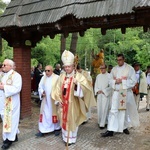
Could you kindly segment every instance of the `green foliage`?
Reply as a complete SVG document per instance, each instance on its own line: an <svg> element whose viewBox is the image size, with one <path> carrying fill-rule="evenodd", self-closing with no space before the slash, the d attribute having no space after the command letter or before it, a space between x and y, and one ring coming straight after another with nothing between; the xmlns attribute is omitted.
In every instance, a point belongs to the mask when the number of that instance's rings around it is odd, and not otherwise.
<svg viewBox="0 0 150 150"><path fill-rule="evenodd" d="M78 54L79 58L79 64L80 62L82 68L84 69L89 68L87 69L91 70L91 65L92 59L91 55L93 48L96 55L98 53L100 49L104 49L105 57L105 62L107 65L112 64L112 65L116 65L116 55L119 53L124 53L126 60L129 64L133 64L134 61L138 61L142 64L142 68L144 71L149 64L150 66L150 32L144 33L143 32L142 28L128 28L126 32L126 34L122 34L120 30L121 29L113 30L108 30L106 35L101 35L100 29L90 29L86 31L84 37L79 36L77 44L77 49L76 53ZM49 64L53 66L56 64L54 63L60 63L60 35L57 35L54 39L50 39L49 37L44 38L38 43L37 44L35 48L32 48L31 55L32 59L31 60L31 66L35 66L39 63L42 63L43 65L44 66ZM13 53L12 48L8 46L7 41L3 40L2 54L3 54L0 58L1 63L5 58L9 58L12 59L13 57ZM66 40L66 49L69 50L70 48L71 38L71 34L69 34L69 36Z"/></svg>
<svg viewBox="0 0 150 150"><path fill-rule="evenodd" d="M38 61L34 58L32 59L31 60L31 67L34 66L32 67L37 67L38 63Z"/></svg>
<svg viewBox="0 0 150 150"><path fill-rule="evenodd" d="M35 60L36 59L38 63L42 63L44 65L42 66L50 65L54 66L55 63L60 62L60 35L58 35L53 39L51 39L47 36L46 38L42 37L44 38L38 43L37 43L36 47L32 49L31 54L31 58ZM33 67L33 64L32 65Z"/></svg>
<svg viewBox="0 0 150 150"><path fill-rule="evenodd" d="M6 7L6 3L5 3L1 0L0 1L0 15L1 15Z"/></svg>
<svg viewBox="0 0 150 150"><path fill-rule="evenodd" d="M91 63L92 59L91 55L93 48L94 50L94 51L96 54L99 50L99 48L97 44L98 42L99 37L101 37L100 30L98 29L90 29L86 31L84 37L80 37L79 35L77 46L77 53L79 57L79 62L82 68L84 69L89 68L87 69L91 70Z"/></svg>
<svg viewBox="0 0 150 150"><path fill-rule="evenodd" d="M107 34L100 39L99 40L98 46L100 47L104 47L105 53L105 60L106 64L109 64L116 65L116 63L115 59L117 54L122 53L125 55L126 61L127 63L132 64L133 64L134 61L139 61L142 65L142 69L145 69L146 67L150 62L150 54L149 56L150 50L150 32L144 33L143 32L142 28L128 28L126 32L126 34L122 34L120 30L120 29L115 30L111 30L107 31Z"/></svg>
<svg viewBox="0 0 150 150"><path fill-rule="evenodd" d="M13 52L12 48L8 46L8 42L7 41L3 39L2 42L2 56L0 58L0 62L4 62L2 61L7 58L9 59L13 59Z"/></svg>

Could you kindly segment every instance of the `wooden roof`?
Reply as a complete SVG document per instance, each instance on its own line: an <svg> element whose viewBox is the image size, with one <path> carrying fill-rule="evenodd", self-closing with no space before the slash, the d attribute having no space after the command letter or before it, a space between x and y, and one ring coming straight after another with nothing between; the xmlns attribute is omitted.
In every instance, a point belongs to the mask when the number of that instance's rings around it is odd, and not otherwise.
<svg viewBox="0 0 150 150"><path fill-rule="evenodd" d="M143 27L149 28L150 24L150 0L12 0L1 17L0 18L0 31L3 35L7 29L7 33L13 30L27 31L31 33L40 32L41 35L50 35L52 39L56 33L64 33L65 36L70 32L80 32L80 35L83 35L83 32L91 27L96 28L102 28L102 34L105 34L106 29L122 28L122 32L124 32L125 28L128 27L145 26Z"/></svg>
<svg viewBox="0 0 150 150"><path fill-rule="evenodd" d="M148 0L12 0L6 9L4 13L0 18L0 27L8 27L13 26L24 27L44 24L57 22L67 15L71 15L78 19L82 19L109 16L115 15L130 14L135 13L135 9L134 11L133 8L145 7L149 7L150 9L150 1Z"/></svg>

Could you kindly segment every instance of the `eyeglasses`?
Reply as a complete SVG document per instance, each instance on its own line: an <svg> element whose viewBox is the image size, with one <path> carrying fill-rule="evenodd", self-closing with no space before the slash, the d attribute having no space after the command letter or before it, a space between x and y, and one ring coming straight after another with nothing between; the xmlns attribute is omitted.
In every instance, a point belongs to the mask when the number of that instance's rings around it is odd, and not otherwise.
<svg viewBox="0 0 150 150"><path fill-rule="evenodd" d="M45 70L45 72L50 72L50 70Z"/></svg>

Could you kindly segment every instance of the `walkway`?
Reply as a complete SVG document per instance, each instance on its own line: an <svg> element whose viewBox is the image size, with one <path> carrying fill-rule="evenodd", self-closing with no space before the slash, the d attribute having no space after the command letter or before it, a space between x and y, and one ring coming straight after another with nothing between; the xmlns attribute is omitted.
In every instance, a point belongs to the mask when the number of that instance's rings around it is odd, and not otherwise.
<svg viewBox="0 0 150 150"><path fill-rule="evenodd" d="M145 98L144 100L140 102L140 109L139 111L141 126L135 129L133 128L130 129L130 135L121 134L117 133L112 137L102 138L100 135L101 132L105 132L106 130L107 129L101 130L100 130L97 124L97 120L96 107L92 108L92 119L88 121L89 122L85 124L80 126L79 129L77 143L74 145L69 146L69 150L149 150L150 148L150 113L145 110L146 102ZM37 138L35 137L35 133L37 133L38 129L38 124L37 124L39 112L39 105L32 100L33 109L32 110L32 115L30 119L25 119L20 121L20 134L18 135L19 139L19 141L15 143L11 146L10 150L65 150L66 148L62 140L61 135L57 137L53 134L49 134L46 136L41 138ZM0 140L2 141L2 139L0 136ZM0 133L2 132L0 128ZM2 145L1 141L0 145ZM2 129L2 124L1 127Z"/></svg>

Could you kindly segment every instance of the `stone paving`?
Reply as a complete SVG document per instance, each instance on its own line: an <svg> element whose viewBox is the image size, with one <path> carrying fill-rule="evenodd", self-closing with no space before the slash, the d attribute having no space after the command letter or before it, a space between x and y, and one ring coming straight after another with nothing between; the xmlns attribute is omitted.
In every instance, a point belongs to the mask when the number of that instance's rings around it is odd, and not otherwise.
<svg viewBox="0 0 150 150"><path fill-rule="evenodd" d="M140 102L140 107L139 111L140 121L141 124L140 127L134 128L130 128L130 133L131 134L127 135L123 133L115 133L113 137L109 137L103 138L99 134L106 131L106 129L100 130L97 124L97 112L96 107L92 108L92 117L86 124L82 125L79 127L78 136L76 144L69 146L68 150L149 150L150 148L150 112L145 110L146 102L145 98L144 100ZM19 130L20 128L20 134L18 135L19 141L13 144L10 148L10 150L66 150L66 148L62 140L61 135L57 136L57 137L52 133L45 136L41 138L37 138L35 137L35 133L37 133L38 129L38 124L39 106L32 99L32 113L31 117L27 119L21 120L20 121ZM1 142L0 143L0 147L2 144L2 138L0 137ZM0 128L0 133L2 132ZM1 127L2 129L2 125L1 123Z"/></svg>

